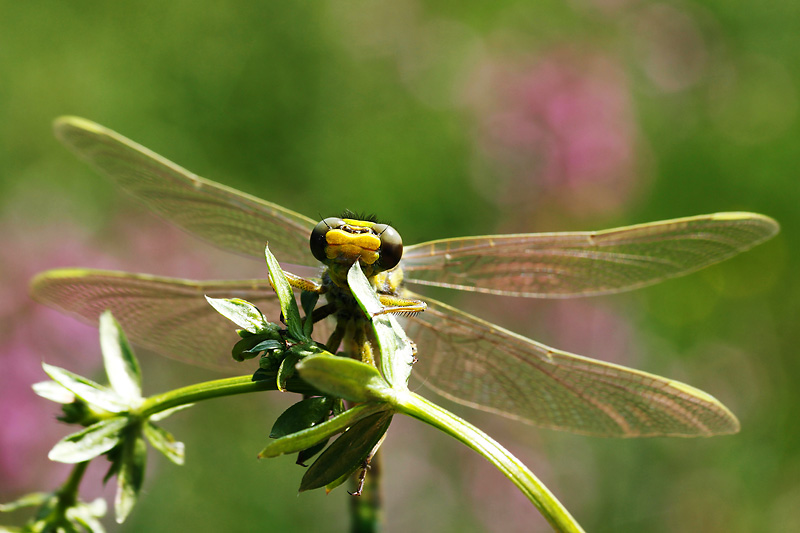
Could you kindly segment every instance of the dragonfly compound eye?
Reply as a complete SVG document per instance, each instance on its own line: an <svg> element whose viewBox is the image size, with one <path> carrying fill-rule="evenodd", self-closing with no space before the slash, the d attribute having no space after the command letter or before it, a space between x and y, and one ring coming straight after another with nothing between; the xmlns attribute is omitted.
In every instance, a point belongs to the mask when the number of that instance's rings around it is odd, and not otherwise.
<svg viewBox="0 0 800 533"><path fill-rule="evenodd" d="M376 264L379 271L389 270L397 266L402 256L403 250L403 245L401 235L393 228L385 224L375 224L372 228L375 233L379 236L381 241L380 250L380 256Z"/></svg>
<svg viewBox="0 0 800 533"><path fill-rule="evenodd" d="M345 225L345 221L337 217L329 217L318 223L312 231L310 238L310 248L314 257L321 262L327 263L326 248L328 244L326 240L326 235L330 230L339 228Z"/></svg>

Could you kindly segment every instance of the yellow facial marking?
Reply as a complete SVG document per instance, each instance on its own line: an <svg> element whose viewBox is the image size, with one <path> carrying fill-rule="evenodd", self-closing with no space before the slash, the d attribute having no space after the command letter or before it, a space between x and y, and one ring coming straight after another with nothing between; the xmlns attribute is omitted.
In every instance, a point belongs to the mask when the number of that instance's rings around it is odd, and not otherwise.
<svg viewBox="0 0 800 533"><path fill-rule="evenodd" d="M379 249L381 243L380 238L375 235L367 233L361 234L352 234L339 229L335 229L327 232L325 236L326 242L330 245L353 245L365 250L375 251Z"/></svg>
<svg viewBox="0 0 800 533"><path fill-rule="evenodd" d="M352 244L342 244L340 245L330 245L325 249L326 257L329 259L335 259L341 256L352 258L359 258L365 265L370 265L376 262L379 257L379 253L377 251L367 250Z"/></svg>
<svg viewBox="0 0 800 533"><path fill-rule="evenodd" d="M342 219L345 223L351 226L355 226L362 227L371 228L375 225L373 222L357 220L355 219L350 219L344 218L346 219Z"/></svg>

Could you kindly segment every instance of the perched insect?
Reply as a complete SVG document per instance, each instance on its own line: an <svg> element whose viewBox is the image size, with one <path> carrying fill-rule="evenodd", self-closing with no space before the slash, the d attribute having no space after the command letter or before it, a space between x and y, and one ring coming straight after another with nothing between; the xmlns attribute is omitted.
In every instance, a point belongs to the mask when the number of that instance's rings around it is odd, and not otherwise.
<svg viewBox="0 0 800 533"><path fill-rule="evenodd" d="M416 311L405 319L406 332L419 348L414 373L429 388L457 402L542 426L587 434L624 437L661 435L704 436L736 432L738 420L713 397L679 382L551 348L407 289L405 284L428 285L507 296L557 298L617 293L688 273L733 256L775 235L780 227L773 219L757 214L736 212L703 215L593 232L549 233L482 236L438 240L404 247L398 233L389 226L346 216L316 222L296 212L199 177L116 133L84 119L69 117L56 121L56 134L67 146L159 214L188 231L224 249L262 259L265 241L281 262L308 266L315 257L325 265L320 282L289 275L293 286L328 293L329 303L316 309L319 318L334 315L336 328L321 320L314 334L328 334L328 347L334 351L340 342L364 345L347 330L347 311L353 306L343 272L358 260L388 311ZM228 354L237 337L226 320L207 304L203 296L247 298L269 316L279 315L278 301L266 280L226 281L193 281L111 271L64 269L45 272L33 280L32 293L37 300L93 323L104 309L110 309L133 341L171 358L208 367L231 370L236 364Z"/></svg>

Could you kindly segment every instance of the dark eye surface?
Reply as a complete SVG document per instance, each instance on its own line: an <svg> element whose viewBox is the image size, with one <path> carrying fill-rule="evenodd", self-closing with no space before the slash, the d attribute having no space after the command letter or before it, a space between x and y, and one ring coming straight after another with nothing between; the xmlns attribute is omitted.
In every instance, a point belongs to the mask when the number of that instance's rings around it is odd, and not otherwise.
<svg viewBox="0 0 800 533"><path fill-rule="evenodd" d="M314 257L319 261L324 263L327 260L325 250L327 244L325 236L329 230L338 228L346 224L342 219L335 217L330 217L319 222L311 232L310 241L310 248Z"/></svg>
<svg viewBox="0 0 800 533"><path fill-rule="evenodd" d="M385 224L375 224L372 229L377 233L381 240L380 256L376 264L381 271L389 270L396 267L402 257L403 249L402 239L399 233L393 228Z"/></svg>

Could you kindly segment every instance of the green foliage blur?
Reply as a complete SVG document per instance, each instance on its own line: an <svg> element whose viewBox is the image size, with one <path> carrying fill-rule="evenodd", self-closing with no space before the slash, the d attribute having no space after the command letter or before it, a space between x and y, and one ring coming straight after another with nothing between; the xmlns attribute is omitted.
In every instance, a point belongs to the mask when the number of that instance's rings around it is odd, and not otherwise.
<svg viewBox="0 0 800 533"><path fill-rule="evenodd" d="M800 327L800 188L798 184L800 56L796 1L659 3L631 0L425 2L421 0L132 2L30 0L0 7L0 366L0 468L17 468L0 486L2 500L62 482L48 475L47 450L57 438L32 432L52 419L32 418L37 401L27 385L45 378L34 369L9 382L10 368L37 368L42 358L65 357L82 366L101 364L96 333L72 321L57 323L25 298L24 286L36 271L59 266L108 267L184 277L265 277L264 264L237 262L169 229L57 144L49 128L56 115L77 114L112 128L196 173L317 218L349 209L376 213L400 231L406 243L471 234L595 229L719 211L754 211L773 216L783 225L779 237L723 265L633 293L579 301L523 302L495 297L431 294L550 345L685 381L718 397L741 418L741 434L709 439L599 440L538 429L467 410L455 409L509 448L550 487L588 532L787 532L800 530L800 386ZM142 499L121 531L341 531L347 528L347 493L296 493L302 470L288 458L256 461L276 415L293 400L278 393L214 401L174 417L168 429L187 444L186 466L178 468L153 455ZM547 531L536 510L498 473L462 445L401 419L388 432L383 462L387 531ZM144 374L160 376L147 394L215 375L143 355Z"/></svg>

